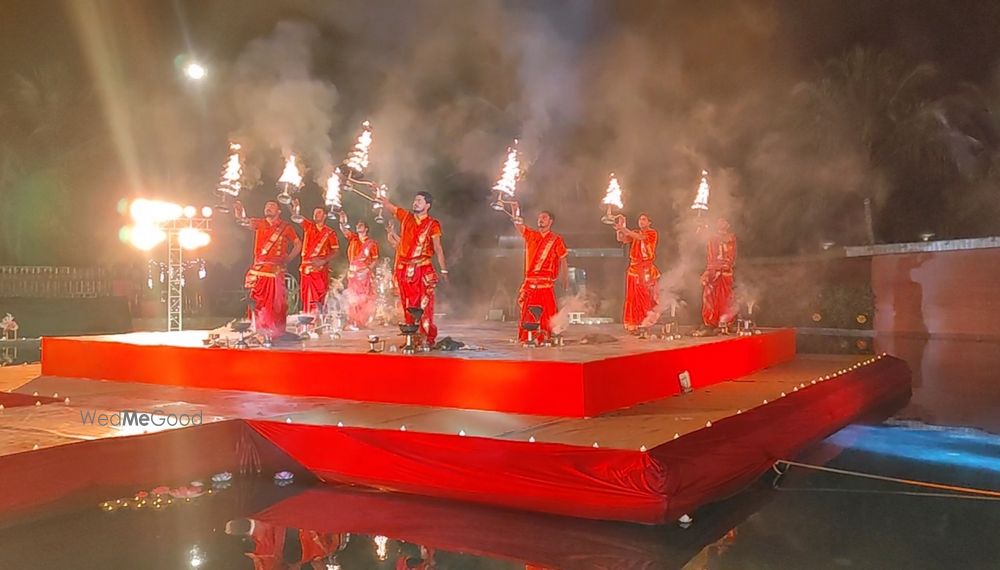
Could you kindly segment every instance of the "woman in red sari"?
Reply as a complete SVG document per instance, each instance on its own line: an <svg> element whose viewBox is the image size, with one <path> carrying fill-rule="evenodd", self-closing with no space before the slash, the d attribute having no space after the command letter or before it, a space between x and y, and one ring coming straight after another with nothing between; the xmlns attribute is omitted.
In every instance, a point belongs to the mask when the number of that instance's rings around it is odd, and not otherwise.
<svg viewBox="0 0 1000 570"><path fill-rule="evenodd" d="M349 262L347 285L347 315L349 327L356 330L367 326L375 310L376 293L375 282L375 267L379 258L378 244L369 237L367 222L357 221L355 233L347 228L347 216L341 212L341 228L348 242L347 255Z"/></svg>
<svg viewBox="0 0 1000 570"><path fill-rule="evenodd" d="M654 264L659 233L651 227L651 220L647 214L641 213L638 219L639 230L631 230L626 227L624 218L620 218L619 224L615 226L617 239L623 243L629 244L629 263L626 275L626 290L623 319L624 327L631 333L635 333L639 327L650 324L650 320L655 320L657 300L657 284L660 273Z"/></svg>

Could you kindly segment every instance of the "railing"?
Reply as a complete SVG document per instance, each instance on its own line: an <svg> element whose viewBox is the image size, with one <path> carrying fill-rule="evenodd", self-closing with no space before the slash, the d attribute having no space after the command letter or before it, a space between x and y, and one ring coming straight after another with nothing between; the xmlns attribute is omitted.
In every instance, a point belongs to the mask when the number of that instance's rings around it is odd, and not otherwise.
<svg viewBox="0 0 1000 570"><path fill-rule="evenodd" d="M64 267L42 266L0 266L0 297L69 298L92 298L112 295L113 278L110 269L103 267Z"/></svg>

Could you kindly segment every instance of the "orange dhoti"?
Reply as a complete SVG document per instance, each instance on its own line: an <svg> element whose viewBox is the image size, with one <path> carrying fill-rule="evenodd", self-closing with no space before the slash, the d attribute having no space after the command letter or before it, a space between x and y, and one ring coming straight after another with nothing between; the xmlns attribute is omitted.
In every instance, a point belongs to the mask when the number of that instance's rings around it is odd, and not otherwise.
<svg viewBox="0 0 1000 570"><path fill-rule="evenodd" d="M655 319L654 309L657 303L657 284L660 273L652 263L630 264L626 276L625 302L624 307L623 322L627 330L633 330L641 326L647 326L653 324L646 319Z"/></svg>
<svg viewBox="0 0 1000 570"><path fill-rule="evenodd" d="M736 238L729 230L728 222L720 219L720 226L716 234L709 238L707 248L706 271L702 274L703 296L702 314L704 325L709 328L715 328L732 321L736 314L736 308L733 299L734 270L737 249Z"/></svg>
<svg viewBox="0 0 1000 570"><path fill-rule="evenodd" d="M376 291L375 291L373 275L370 269L366 266L356 268L352 265L348 270L347 293L347 317L350 324L359 327L367 326L374 312Z"/></svg>
<svg viewBox="0 0 1000 570"><path fill-rule="evenodd" d="M312 313L321 310L324 305L329 285L329 270L325 267L321 269L316 269L311 266L304 266L300 272L301 284L300 282L301 309L303 313Z"/></svg>
<svg viewBox="0 0 1000 570"><path fill-rule="evenodd" d="M719 272L713 276L709 276L703 287L703 298L702 315L705 326L713 328L732 321L735 314L735 307L733 301L733 286L734 278L732 272Z"/></svg>
<svg viewBox="0 0 1000 570"><path fill-rule="evenodd" d="M429 260L417 264L397 263L396 267L395 276L405 320L409 324L415 324L407 309L417 307L424 310L420 325L420 331L426 338L427 343L431 344L435 342L438 330L433 320L434 314L434 294L438 278Z"/></svg>
<svg viewBox="0 0 1000 570"><path fill-rule="evenodd" d="M522 284L518 301L521 311L518 334L519 341L524 342L528 341L528 331L523 327L524 323L536 322L535 317L527 310L532 306L539 306L542 310L539 320L540 326L535 335L536 342L544 342L550 339L552 335L551 319L557 312L557 307L554 289L555 279L529 278Z"/></svg>
<svg viewBox="0 0 1000 570"><path fill-rule="evenodd" d="M284 271L279 267L272 264L254 264L246 275L245 285L250 290L249 297L253 304L251 311L251 316L255 324L255 330L271 338L280 338L286 330L287 310L286 290L284 280Z"/></svg>

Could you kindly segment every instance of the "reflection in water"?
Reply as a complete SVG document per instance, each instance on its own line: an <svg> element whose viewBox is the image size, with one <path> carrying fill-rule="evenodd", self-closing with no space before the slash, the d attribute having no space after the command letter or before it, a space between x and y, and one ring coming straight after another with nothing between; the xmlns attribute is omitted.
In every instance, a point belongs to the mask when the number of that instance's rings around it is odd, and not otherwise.
<svg viewBox="0 0 1000 570"><path fill-rule="evenodd" d="M337 554L347 545L349 535L336 533L324 533L306 529L293 529L280 527L252 518L243 518L227 521L225 528L225 534L247 539L249 550L243 554L252 561L255 570L290 568L314 568L318 570L326 569L328 565L337 566Z"/></svg>
<svg viewBox="0 0 1000 570"><path fill-rule="evenodd" d="M96 502L85 509L0 529L0 568L107 568L340 569L607 569L622 570L746 568L993 568L1000 559L1000 541L987 539L1000 525L1000 502L897 494L918 489L890 483L794 469L783 478L780 491L771 490L769 479L726 501L699 509L690 528L650 527L547 516L354 489L292 485L281 489L266 479L235 478L230 489L164 509L122 509L102 513ZM1000 366L1000 344L908 339L880 339L881 348L904 357L921 380L914 385L913 404L882 425L851 425L812 448L804 462L821 463L841 469L983 489L1000 490L1000 405L995 379ZM105 499L134 495L134 489L109 491Z"/></svg>

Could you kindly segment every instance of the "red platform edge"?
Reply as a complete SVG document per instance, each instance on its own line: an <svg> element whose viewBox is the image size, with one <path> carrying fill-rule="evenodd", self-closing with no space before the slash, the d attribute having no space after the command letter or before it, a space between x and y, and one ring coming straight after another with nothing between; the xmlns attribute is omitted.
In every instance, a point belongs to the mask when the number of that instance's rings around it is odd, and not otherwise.
<svg viewBox="0 0 1000 570"><path fill-rule="evenodd" d="M744 375L787 361L795 357L795 332L791 329L780 329L753 336L728 338L709 343L658 351L610 358L583 363L470 359L441 356L414 356L282 350L242 350L134 344L77 337L47 337L42 340L42 375L48 375L215 389L239 390L301 396L318 396L370 402L419 405L566 417L593 417L609 411L679 393L678 373L688 371L695 389Z"/></svg>
<svg viewBox="0 0 1000 570"><path fill-rule="evenodd" d="M866 413L903 400L910 395L910 370L903 360L884 358L831 380L815 384L738 415L734 415L645 452L448 435L359 428L286 424L266 421L247 421L250 426L324 481L365 486L397 492L576 517L655 524L665 523L706 503L728 497L746 487L780 459L790 459L807 446L830 435Z"/></svg>

